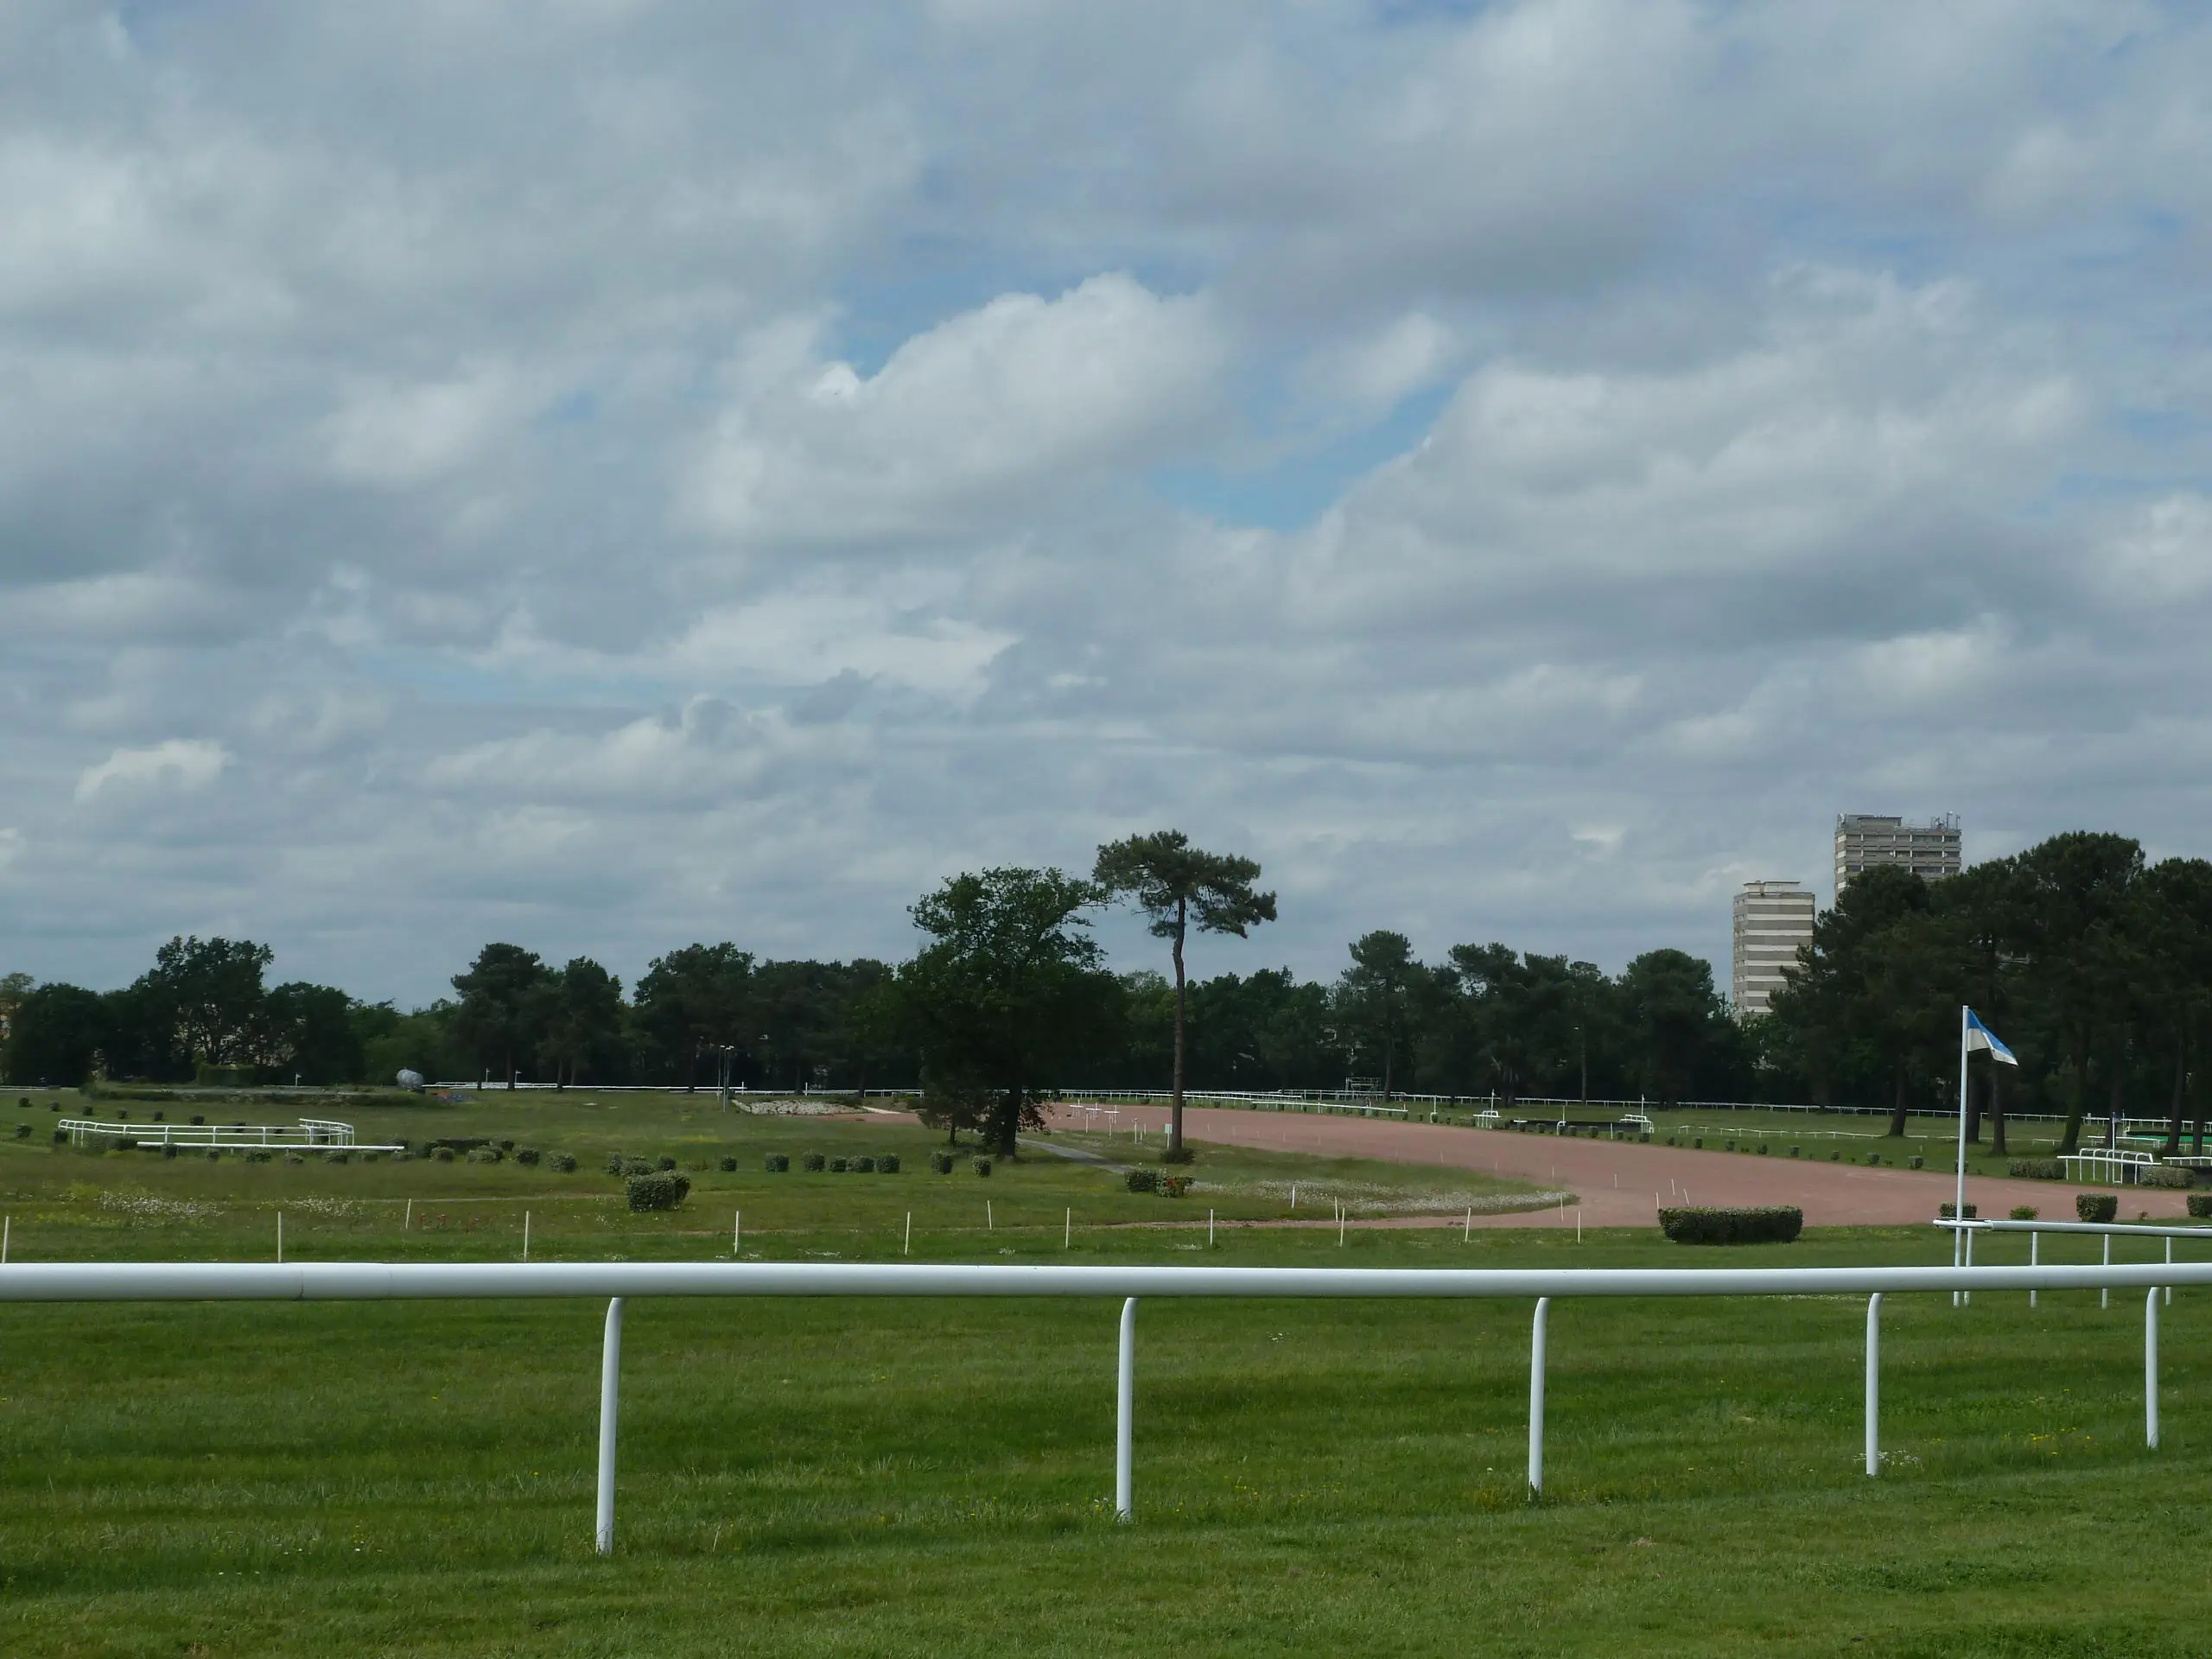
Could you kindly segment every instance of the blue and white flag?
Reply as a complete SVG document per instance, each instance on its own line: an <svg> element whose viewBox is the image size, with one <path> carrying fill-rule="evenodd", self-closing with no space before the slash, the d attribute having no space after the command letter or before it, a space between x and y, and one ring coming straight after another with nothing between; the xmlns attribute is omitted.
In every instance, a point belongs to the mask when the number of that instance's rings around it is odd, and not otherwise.
<svg viewBox="0 0 2212 1659"><path fill-rule="evenodd" d="M1965 1048L1968 1051L1986 1050L1997 1062L2017 1066L2018 1062L2012 1051L1993 1034L1969 1007L1966 1012Z"/></svg>

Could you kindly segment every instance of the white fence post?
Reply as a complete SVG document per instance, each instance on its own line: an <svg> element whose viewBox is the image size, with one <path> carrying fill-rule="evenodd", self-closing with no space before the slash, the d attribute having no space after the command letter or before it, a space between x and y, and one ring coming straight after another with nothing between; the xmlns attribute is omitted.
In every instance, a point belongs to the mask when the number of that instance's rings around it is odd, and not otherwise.
<svg viewBox="0 0 2212 1659"><path fill-rule="evenodd" d="M601 1555L611 1554L613 1545L614 1502L621 1334L624 1298L617 1296L609 1300L604 1328L596 1508L595 1548Z"/></svg>
<svg viewBox="0 0 2212 1659"><path fill-rule="evenodd" d="M1866 1312L1864 1397L1865 1437L1865 1473L1871 1478L1879 1475L1879 1318L1882 1294L1871 1294Z"/></svg>
<svg viewBox="0 0 2212 1659"><path fill-rule="evenodd" d="M2040 1233L2031 1233L2031 1267L2039 1266L2039 1247ZM2037 1306L2037 1290L2031 1289L2029 1293L2031 1308Z"/></svg>
<svg viewBox="0 0 2212 1659"><path fill-rule="evenodd" d="M2171 1266L2173 1261L2173 1238L2170 1236L2164 1239L2164 1264ZM2172 1292L2171 1286L2164 1287L2164 1300L2165 1305L2171 1306Z"/></svg>
<svg viewBox="0 0 2212 1659"><path fill-rule="evenodd" d="M1125 1298L1119 1328L1116 1412L1116 1504L1117 1522L1133 1521L1133 1432L1135 1320L1139 1299Z"/></svg>
<svg viewBox="0 0 2212 1659"><path fill-rule="evenodd" d="M1541 1497L1542 1491L1547 1333L1549 1297L1540 1297L1535 1305L1533 1319L1529 1389L1528 1482L1531 1497Z"/></svg>
<svg viewBox="0 0 2212 1659"><path fill-rule="evenodd" d="M2145 1306L2145 1433L2147 1448L2156 1450L2159 1444L2158 1351L2159 1289L2155 1287L2147 1292Z"/></svg>
<svg viewBox="0 0 2212 1659"><path fill-rule="evenodd" d="M2112 1235L2107 1233L2103 1236L2102 1254L2103 1265L2109 1267L2111 1261ZM2109 1285L2101 1288L2101 1308L2108 1309L2110 1292Z"/></svg>

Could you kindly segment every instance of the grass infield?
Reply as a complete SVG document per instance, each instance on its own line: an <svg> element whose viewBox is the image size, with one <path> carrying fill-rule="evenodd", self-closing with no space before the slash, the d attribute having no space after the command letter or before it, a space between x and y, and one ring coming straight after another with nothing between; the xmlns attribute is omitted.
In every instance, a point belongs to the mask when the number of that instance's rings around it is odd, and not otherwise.
<svg viewBox="0 0 2212 1659"><path fill-rule="evenodd" d="M1955 1312L1944 1296L1894 1297L1885 1306L1885 1478L1859 1473L1861 1299L1554 1304L1545 1501L1524 1498L1528 1304L1147 1302L1139 1312L1135 1526L1110 1517L1115 1306L1105 1302L632 1302L626 1325L617 1556L590 1553L601 1304L0 1306L0 1650L11 1654L1440 1653L2193 1655L2206 1651L2207 1596L2192 1541L2212 1491L2212 1295L2180 1292L2163 1321L2164 1447L2142 1449L2140 1297L1996 1295ZM1122 1193L1111 1171L1037 1156L983 1177L931 1175L920 1132L886 1123L731 1123L699 1107L493 1103L452 1109L409 1137L519 1127L524 1144L709 1156L719 1147L913 1154L899 1176L695 1175L691 1204L674 1217L629 1217L605 1175L461 1165L247 1166L0 1144L15 1259L263 1259L273 1208L286 1208L288 1257L512 1259L527 1199L536 1255L728 1257L726 1200L745 1199L748 1257L894 1259L906 1209L926 1259L1470 1266L1911 1262L1948 1257L1931 1231L1819 1231L1794 1245L1695 1253L1644 1235L1428 1231L1227 1229L1209 1253L1201 1230L1125 1224L1203 1218L1206 1203ZM1461 1173L1200 1151L1217 1211L1288 1209L1275 1179L1338 1184L1378 1211L1461 1196ZM2094 1241L2052 1241L2045 1259L2094 1260ZM397 1233L391 1211L413 1189L417 1226Z"/></svg>

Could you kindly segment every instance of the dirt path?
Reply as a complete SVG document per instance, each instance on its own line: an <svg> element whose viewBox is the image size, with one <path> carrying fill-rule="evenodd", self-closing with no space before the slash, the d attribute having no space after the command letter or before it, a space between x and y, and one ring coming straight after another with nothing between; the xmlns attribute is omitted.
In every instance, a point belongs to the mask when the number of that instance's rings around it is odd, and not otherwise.
<svg viewBox="0 0 2212 1659"><path fill-rule="evenodd" d="M1470 1169L1575 1192L1585 1226L1655 1226L1660 1203L1717 1206L1792 1205L1802 1210L1808 1225L1925 1224L1954 1193L1950 1174L1634 1143L1584 1140L1386 1120L1192 1107L1185 1110L1185 1136L1195 1141ZM2000 1217L2016 1205L2033 1205L2046 1219L2071 1219L2078 1187L2069 1184L1969 1176L1967 1198L1986 1216ZM2177 1190L2123 1190L2120 1218L2186 1219L2184 1195ZM1477 1227L1574 1226L1577 1217L1568 1210L1475 1217ZM1120 1106L1121 1133L1141 1123L1148 1147L1166 1125L1166 1108ZM1063 1128L1090 1127L1075 1114L1053 1118Z"/></svg>

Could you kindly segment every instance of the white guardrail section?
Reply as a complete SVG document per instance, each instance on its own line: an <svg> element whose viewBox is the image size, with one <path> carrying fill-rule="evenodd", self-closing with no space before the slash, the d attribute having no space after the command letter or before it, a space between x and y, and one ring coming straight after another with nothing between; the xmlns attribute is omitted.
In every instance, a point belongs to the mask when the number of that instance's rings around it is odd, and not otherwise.
<svg viewBox="0 0 2212 1659"><path fill-rule="evenodd" d="M2212 1262L2173 1265L1635 1269L1393 1269L616 1262L588 1264L170 1263L0 1265L0 1302L609 1298L603 1341L595 1545L601 1554L613 1550L620 1337L624 1300L630 1296L739 1296L1090 1297L1122 1299L1117 1371L1116 1505L1119 1519L1132 1519L1135 1306L1142 1297L1310 1299L1535 1298L1529 1396L1528 1482L1533 1497L1542 1493L1547 1313L1553 1298L1867 1294L1865 1365L1865 1473L1878 1474L1879 1309L1884 1294L1947 1291L2145 1289L2145 1445L2158 1446L2158 1326L2160 1291L2174 1286L2212 1286Z"/></svg>
<svg viewBox="0 0 2212 1659"><path fill-rule="evenodd" d="M399 1145L359 1143L353 1125L329 1120L300 1119L298 1126L114 1122L64 1117L55 1126L80 1146L90 1137L132 1140L141 1146L156 1145L195 1147L396 1151Z"/></svg>

